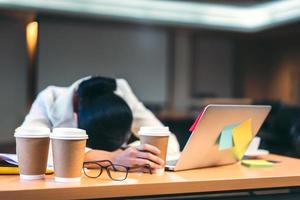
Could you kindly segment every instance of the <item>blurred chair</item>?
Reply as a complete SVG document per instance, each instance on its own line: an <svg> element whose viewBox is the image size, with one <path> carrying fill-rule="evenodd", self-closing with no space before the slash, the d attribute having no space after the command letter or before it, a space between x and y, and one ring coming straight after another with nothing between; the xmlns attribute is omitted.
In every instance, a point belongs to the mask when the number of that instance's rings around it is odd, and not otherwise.
<svg viewBox="0 0 300 200"><path fill-rule="evenodd" d="M270 152L289 156L296 157L300 157L300 107L296 106L285 105L285 104L279 102L265 101L259 101L254 104L267 104L272 106L271 114L270 113L258 134L262 139L262 144L261 148L268 149Z"/></svg>

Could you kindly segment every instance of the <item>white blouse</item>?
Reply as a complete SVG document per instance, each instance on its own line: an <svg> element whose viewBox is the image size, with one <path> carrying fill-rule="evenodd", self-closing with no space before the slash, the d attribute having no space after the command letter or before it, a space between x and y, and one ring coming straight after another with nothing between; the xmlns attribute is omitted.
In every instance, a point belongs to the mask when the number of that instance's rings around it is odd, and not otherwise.
<svg viewBox="0 0 300 200"><path fill-rule="evenodd" d="M27 115L22 125L23 126L35 126L52 128L61 127L77 127L77 118L74 114L73 107L73 96L74 92L78 89L79 84L83 81L88 79L92 77L86 77L77 81L68 87L64 87L48 86L45 90L41 91L32 105L30 111ZM115 93L124 99L132 110L133 117L133 121L131 129L134 135L138 137L138 131L141 126L163 126L163 124L154 116L152 112L145 107L137 98L134 94L127 81L123 79L116 79L117 87ZM179 152L179 145L175 135L171 134L169 141L168 148L168 156L176 156ZM137 145L140 143L136 142L129 145ZM86 151L90 150L88 147Z"/></svg>

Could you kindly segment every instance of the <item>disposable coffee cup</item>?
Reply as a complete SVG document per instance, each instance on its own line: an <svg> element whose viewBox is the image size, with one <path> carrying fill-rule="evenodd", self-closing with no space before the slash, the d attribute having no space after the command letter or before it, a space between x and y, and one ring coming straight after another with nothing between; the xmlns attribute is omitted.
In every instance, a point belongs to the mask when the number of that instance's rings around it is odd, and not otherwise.
<svg viewBox="0 0 300 200"><path fill-rule="evenodd" d="M141 144L149 144L154 146L158 148L161 152L158 156L159 157L166 162L166 158L167 152L168 142L170 134L169 128L167 127L141 127L138 133L140 138ZM162 168L155 171L158 174L163 174L165 170L165 167Z"/></svg>
<svg viewBox="0 0 300 200"><path fill-rule="evenodd" d="M44 178L47 166L48 153L49 149L49 144L50 138L49 140L50 129L42 127L20 127L15 130L15 135L16 141L16 149L20 174L20 179L25 180L31 180L42 179Z"/></svg>
<svg viewBox="0 0 300 200"><path fill-rule="evenodd" d="M85 148L88 137L85 130L74 128L54 128L50 136L52 144L53 162L54 165L55 181L60 182L80 182L81 179L82 169L84 158Z"/></svg>

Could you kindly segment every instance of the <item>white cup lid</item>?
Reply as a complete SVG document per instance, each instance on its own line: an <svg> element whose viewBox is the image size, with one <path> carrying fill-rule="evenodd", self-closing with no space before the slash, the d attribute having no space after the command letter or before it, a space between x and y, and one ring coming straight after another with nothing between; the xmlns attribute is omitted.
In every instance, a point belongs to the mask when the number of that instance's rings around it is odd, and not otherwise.
<svg viewBox="0 0 300 200"><path fill-rule="evenodd" d="M75 140L84 139L88 139L88 135L87 135L85 130L77 128L54 128L51 134L50 133L50 138L54 139L58 139Z"/></svg>
<svg viewBox="0 0 300 200"><path fill-rule="evenodd" d="M45 127L32 126L30 127L22 127L22 126L15 129L15 133L14 136L16 137L33 138L40 138L49 137L50 133L50 129Z"/></svg>
<svg viewBox="0 0 300 200"><path fill-rule="evenodd" d="M141 127L138 133L139 135L156 136L169 136L170 134L170 132L169 127Z"/></svg>

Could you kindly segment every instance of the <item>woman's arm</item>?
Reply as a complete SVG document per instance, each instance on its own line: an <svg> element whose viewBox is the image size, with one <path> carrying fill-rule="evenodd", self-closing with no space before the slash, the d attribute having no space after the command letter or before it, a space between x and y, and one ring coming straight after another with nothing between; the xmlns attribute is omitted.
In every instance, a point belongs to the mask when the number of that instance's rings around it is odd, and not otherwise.
<svg viewBox="0 0 300 200"><path fill-rule="evenodd" d="M157 156L161 153L159 149L151 145L141 145L137 147L130 147L124 150L119 149L115 151L111 152L100 150L91 150L85 153L85 161L108 160L112 161L115 164L124 165L124 166L136 168L141 170L142 172L146 165L150 165L151 168L155 170L155 169L159 169L163 167L164 163L164 161Z"/></svg>
<svg viewBox="0 0 300 200"><path fill-rule="evenodd" d="M141 126L153 126L160 127L164 125L155 117L153 113L144 106L142 102L140 102L133 92L126 80L122 79L117 79L117 84L118 88L116 93L119 95L127 102L133 113L133 122L131 130L138 138L138 131ZM172 133L169 139L168 150L168 155L175 155L179 153L179 144L175 135L173 134Z"/></svg>

